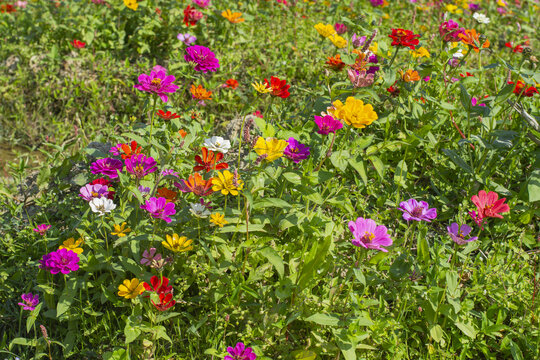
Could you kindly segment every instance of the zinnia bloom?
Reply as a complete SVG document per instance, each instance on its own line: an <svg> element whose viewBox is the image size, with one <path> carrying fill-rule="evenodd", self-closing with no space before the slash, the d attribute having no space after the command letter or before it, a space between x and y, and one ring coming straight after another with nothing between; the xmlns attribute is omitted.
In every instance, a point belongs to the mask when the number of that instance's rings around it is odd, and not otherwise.
<svg viewBox="0 0 540 360"><path fill-rule="evenodd" d="M233 12L229 9L223 11L221 15L225 18L231 23L238 23L243 22L246 20L241 17L242 15L242 13L238 12Z"/></svg>
<svg viewBox="0 0 540 360"><path fill-rule="evenodd" d="M513 91L513 93L517 95L518 96L522 96L531 97L535 94L539 93L535 86L531 86L527 88L526 89L526 85L523 81L519 80L518 80ZM514 84L514 82L510 81L509 80L508 84Z"/></svg>
<svg viewBox="0 0 540 360"><path fill-rule="evenodd" d="M340 100L336 100L333 104L334 108L329 110L330 112L335 118L343 120L347 125L351 125L357 128L364 128L369 125L374 121L378 119L377 113L373 110L373 106L369 104L364 104L362 100L356 99L353 97L348 97L344 105Z"/></svg>
<svg viewBox="0 0 540 360"><path fill-rule="evenodd" d="M186 53L184 56L185 61L190 62L195 64L194 70L201 71L205 73L209 72L215 72L220 67L218 60L213 52L209 49L203 46L198 45L194 45L186 48Z"/></svg>
<svg viewBox="0 0 540 360"><path fill-rule="evenodd" d="M151 248L143 251L142 258L140 261L141 266L142 265L149 266L153 267L153 265L159 263L162 259L162 255L158 253L156 255L156 248Z"/></svg>
<svg viewBox="0 0 540 360"><path fill-rule="evenodd" d="M173 295L172 293L160 293L158 294L160 303L155 303L152 299L151 301L155 308L162 312L167 310L174 306L176 303L176 301L172 299Z"/></svg>
<svg viewBox="0 0 540 360"><path fill-rule="evenodd" d="M196 87L192 84L190 91L194 99L203 100L211 100L212 91L207 91L207 90L202 87L202 85L199 85Z"/></svg>
<svg viewBox="0 0 540 360"><path fill-rule="evenodd" d="M399 208L403 213L403 218L407 221L413 220L418 221L423 221L430 222L437 217L437 213L436 208L429 208L429 204L427 202L423 201L418 202L418 201L412 198L404 202L401 202Z"/></svg>
<svg viewBox="0 0 540 360"><path fill-rule="evenodd" d="M132 158L125 159L126 171L134 175L139 179L143 178L147 175L156 171L157 169L157 162L151 157L147 157L143 154L139 154L131 157Z"/></svg>
<svg viewBox="0 0 540 360"><path fill-rule="evenodd" d="M389 251L383 247L391 246L393 242L389 235L386 227L382 225L377 226L376 222L371 219L365 219L360 217L355 221L349 221L348 226L354 237L352 240L352 245L359 247L363 247L367 249L373 249L385 252Z"/></svg>
<svg viewBox="0 0 540 360"><path fill-rule="evenodd" d="M412 51L416 48L414 47L419 44L419 39L420 35L414 34L411 30L397 29L392 29L392 33L388 36L393 40L391 44L393 46L409 47Z"/></svg>
<svg viewBox="0 0 540 360"><path fill-rule="evenodd" d="M70 250L77 254L81 254L83 251L82 247L80 247L84 242L83 238L80 238L76 240L73 238L69 238L63 242L59 247L59 249L63 249Z"/></svg>
<svg viewBox="0 0 540 360"><path fill-rule="evenodd" d="M458 23L450 19L440 24L439 29L439 33L441 37L444 42L458 42L461 40L459 34L465 33L465 29L460 27Z"/></svg>
<svg viewBox="0 0 540 360"><path fill-rule="evenodd" d="M177 200L178 194L177 192L164 187L157 189L157 196L165 198L167 202L173 202L173 203Z"/></svg>
<svg viewBox="0 0 540 360"><path fill-rule="evenodd" d="M177 39L184 43L185 45L189 45L196 41L197 39L196 37L188 33L182 34L183 33L179 33L177 36Z"/></svg>
<svg viewBox="0 0 540 360"><path fill-rule="evenodd" d="M166 234L166 241L163 241L162 244L164 247L176 253L179 252L185 252L193 249L192 245L193 240L189 240L184 236L180 237L175 233L171 236Z"/></svg>
<svg viewBox="0 0 540 360"><path fill-rule="evenodd" d="M76 253L70 250L64 249L59 249L43 256L41 260L39 260L41 269L48 270L52 274L57 274L61 272L63 274L68 274L79 269L79 265L78 263L80 259Z"/></svg>
<svg viewBox="0 0 540 360"><path fill-rule="evenodd" d="M215 213L210 215L210 222L215 225L220 227L221 228L229 222L225 220L225 215L220 213Z"/></svg>
<svg viewBox="0 0 540 360"><path fill-rule="evenodd" d="M337 47L341 49L347 46L347 40L337 34L334 34L328 37L328 39Z"/></svg>
<svg viewBox="0 0 540 360"><path fill-rule="evenodd" d="M90 201L94 198L105 197L107 197L109 192L108 190L108 186L106 185L95 184L95 185L88 184L80 188L80 192L79 196L83 198L85 200L89 202Z"/></svg>
<svg viewBox="0 0 540 360"><path fill-rule="evenodd" d="M21 296L22 302L19 302L18 305L22 306L24 310L33 311L35 308L39 303L39 295L37 294L33 295L32 293L23 293Z"/></svg>
<svg viewBox="0 0 540 360"><path fill-rule="evenodd" d="M329 115L325 115L324 117L318 116L314 116L314 121L318 127L320 129L316 132L322 135L326 135L330 133L335 133L335 132L343 127L343 124L338 120Z"/></svg>
<svg viewBox="0 0 540 360"><path fill-rule="evenodd" d="M482 44L480 44L480 39L479 41L480 34L477 33L475 29L471 29L469 30L465 30L464 33L459 33L459 37L463 43L470 46L475 52L479 52L479 45L483 48L487 48L491 45L490 44L489 40L485 39L487 40Z"/></svg>
<svg viewBox="0 0 540 360"><path fill-rule="evenodd" d="M205 8L209 6L210 0L192 0L193 2L193 3L202 8Z"/></svg>
<svg viewBox="0 0 540 360"><path fill-rule="evenodd" d="M328 57L326 63L330 69L338 71L342 70L345 66L346 65L341 59L340 54L338 54L334 57Z"/></svg>
<svg viewBox="0 0 540 360"><path fill-rule="evenodd" d="M336 33L336 31L332 25L330 24L325 25L321 23L319 23L314 26L314 27L320 35L321 35L326 38Z"/></svg>
<svg viewBox="0 0 540 360"><path fill-rule="evenodd" d="M147 200L145 204L140 206L141 209L145 209L149 212L151 217L164 220L169 223L173 220L168 216L176 214L175 204L171 202L167 202L165 198L161 197L157 198L156 197L152 197Z"/></svg>
<svg viewBox="0 0 540 360"><path fill-rule="evenodd" d="M71 43L75 48L80 49L85 47L86 43L83 42L78 40L74 39Z"/></svg>
<svg viewBox="0 0 540 360"><path fill-rule="evenodd" d="M136 11L137 10L139 5L137 0L123 0L126 7L127 7L132 10Z"/></svg>
<svg viewBox="0 0 540 360"><path fill-rule="evenodd" d="M283 153L286 157L297 163L301 162L300 161L308 158L310 154L310 150L308 146L300 143L291 136L288 140L288 146L284 149Z"/></svg>
<svg viewBox="0 0 540 360"><path fill-rule="evenodd" d="M233 89L233 90L237 88L239 85L238 81L234 79L229 79L225 82L224 87L225 87Z"/></svg>
<svg viewBox="0 0 540 360"><path fill-rule="evenodd" d="M37 228L35 228L32 230L38 233L43 236L44 236L47 231L51 228L51 225L45 224L40 224L42 225L38 225Z"/></svg>
<svg viewBox="0 0 540 360"><path fill-rule="evenodd" d="M430 54L428 50L422 46L422 47L412 51L410 51L411 55L415 58L420 58L425 57L430 58Z"/></svg>
<svg viewBox="0 0 540 360"><path fill-rule="evenodd" d="M231 145L230 141L218 136L212 136L211 138L205 139L203 145L209 149L210 150L216 152L220 152L224 154L226 154L231 147Z"/></svg>
<svg viewBox="0 0 540 360"><path fill-rule="evenodd" d="M122 222L121 224L114 224L114 231L110 233L112 234L110 235L115 235L120 238L126 236L126 233L130 232L132 230L128 227L127 226L126 228L127 224L126 222Z"/></svg>
<svg viewBox="0 0 540 360"><path fill-rule="evenodd" d="M256 142L254 148L255 152L259 155L266 155L266 160L271 162L283 156L283 150L289 145L286 141L275 138L265 138L259 137Z"/></svg>
<svg viewBox="0 0 540 360"><path fill-rule="evenodd" d="M334 25L334 29L335 29L337 34L340 35L344 33L348 30L346 25L342 23L337 23Z"/></svg>
<svg viewBox="0 0 540 360"><path fill-rule="evenodd" d="M184 23L187 27L196 25L196 24L203 16L203 14L199 11L192 7L188 5L186 9L184 9L184 20L183 18Z"/></svg>
<svg viewBox="0 0 540 360"><path fill-rule="evenodd" d="M242 190L244 185L243 181L239 179L233 174L230 171L226 170L222 172L217 172L218 176L213 178L212 181L213 186L212 191L220 191L224 195L228 195L229 193L234 196L238 195L238 190Z"/></svg>
<svg viewBox="0 0 540 360"><path fill-rule="evenodd" d="M142 150L142 147L138 145L136 141L132 141L131 143L119 144L115 146L111 147L110 151L109 152L116 156L121 156L122 159L126 159L130 158L134 155L140 154Z"/></svg>
<svg viewBox="0 0 540 360"><path fill-rule="evenodd" d="M491 217L503 218L503 216L499 214L511 211L508 205L504 203L507 198L498 199L498 194L492 191L487 193L482 189L478 194L471 197L471 201L475 204L478 210L478 217L482 219L484 218Z"/></svg>
<svg viewBox="0 0 540 360"><path fill-rule="evenodd" d="M118 295L127 299L132 299L138 296L144 292L144 288L143 283L136 278L130 279L132 280L126 279L123 282L123 283L118 286Z"/></svg>
<svg viewBox="0 0 540 360"><path fill-rule="evenodd" d="M171 111L164 112L163 110L159 110L156 113L157 116L165 120L169 120L179 118L181 116L176 113L172 113Z"/></svg>
<svg viewBox="0 0 540 360"><path fill-rule="evenodd" d="M420 80L420 77L418 72L414 70L408 69L406 72L402 73L402 77L403 81L408 82L415 82Z"/></svg>
<svg viewBox="0 0 540 360"><path fill-rule="evenodd" d="M227 347L227 352L230 354L226 356L225 355L224 360L255 360L257 356L253 352L252 348L248 347L246 348L244 344L242 342L238 342L234 348L232 347Z"/></svg>
<svg viewBox="0 0 540 360"><path fill-rule="evenodd" d="M99 198L93 198L89 203L89 204L91 208L94 213L98 213L98 216L102 216L110 212L116 208L116 206L113 201L107 198L103 197Z"/></svg>
<svg viewBox="0 0 540 360"><path fill-rule="evenodd" d="M369 73L365 70L356 70L352 68L351 68L347 70L349 79L355 88L360 88L369 86L373 84L375 75L373 73Z"/></svg>
<svg viewBox="0 0 540 360"><path fill-rule="evenodd" d="M363 45L364 45L365 42L367 38L368 37L364 36L361 37L354 33L351 38L351 42L354 48L357 48Z"/></svg>
<svg viewBox="0 0 540 360"><path fill-rule="evenodd" d="M448 233L454 242L460 245L465 245L466 243L474 241L478 239L478 237L470 237L469 235L472 229L467 224L462 224L461 226L456 223L452 223L451 225L447 227Z"/></svg>
<svg viewBox="0 0 540 360"><path fill-rule="evenodd" d="M98 159L96 162L92 163L90 167L92 174L99 174L107 176L112 179L118 178L117 170L122 171L124 164L119 160L112 158L105 158L103 159Z"/></svg>
<svg viewBox="0 0 540 360"><path fill-rule="evenodd" d="M198 155L195 156L195 161L199 164L192 169L195 171L199 171L204 170L208 172L215 169L215 170L228 169L228 164L224 162L222 163L218 163L223 159L224 155L220 152L214 153L213 151L209 150L204 146L201 151L202 151L202 157Z"/></svg>
<svg viewBox="0 0 540 360"><path fill-rule="evenodd" d="M188 180L180 180L180 182L175 182L174 186L178 187L182 192L192 192L196 195L200 197L206 196L210 195L213 191L211 187L212 187L212 178L205 180L203 178L199 173L195 173L189 176Z"/></svg>
<svg viewBox="0 0 540 360"><path fill-rule="evenodd" d="M257 92L261 93L262 94L268 93L272 91L272 89L267 87L267 85L261 82L255 82L251 84Z"/></svg>
<svg viewBox="0 0 540 360"><path fill-rule="evenodd" d="M206 206L200 203L191 203L190 206L190 212L195 216L199 218L206 218L211 214L209 210L208 210Z"/></svg>
<svg viewBox="0 0 540 360"><path fill-rule="evenodd" d="M138 78L139 84L133 86L140 91L156 94L160 97L163 102L168 102L168 97L165 93L174 93L179 87L172 83L177 79L172 75L167 75L167 70L159 65L154 67L149 75L142 73Z"/></svg>
<svg viewBox="0 0 540 360"><path fill-rule="evenodd" d="M265 84L267 88L271 89L272 95L283 98L287 98L290 94L288 90L290 87L290 85L287 85L286 80L281 80L277 77L271 76L271 79L269 83L267 79L264 79Z"/></svg>

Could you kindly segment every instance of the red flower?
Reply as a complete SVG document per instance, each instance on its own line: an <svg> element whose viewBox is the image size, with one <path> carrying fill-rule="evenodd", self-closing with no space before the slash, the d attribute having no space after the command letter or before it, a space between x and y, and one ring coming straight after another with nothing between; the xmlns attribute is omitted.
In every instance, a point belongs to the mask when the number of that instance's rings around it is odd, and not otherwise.
<svg viewBox="0 0 540 360"><path fill-rule="evenodd" d="M165 120L169 120L179 118L181 117L177 114L170 111L165 112L162 110L158 110L158 112L156 112L156 115Z"/></svg>
<svg viewBox="0 0 540 360"><path fill-rule="evenodd" d="M527 97L531 97L535 94L538 94L538 89L537 91L536 87L532 86L525 88L526 86L524 82L520 80L518 80L513 91L513 93L517 95L518 96L522 95ZM513 84L515 83L510 81L508 84Z"/></svg>
<svg viewBox="0 0 540 360"><path fill-rule="evenodd" d="M78 40L74 39L71 43L75 48L80 49L85 47L86 45L87 44L83 42Z"/></svg>
<svg viewBox="0 0 540 360"><path fill-rule="evenodd" d="M287 91L290 87L291 86L286 84L286 80L280 80L279 78L272 76L271 79L270 84L267 79L263 79L266 85L266 87L272 90L272 95L277 96L282 98L286 98L291 94Z"/></svg>
<svg viewBox="0 0 540 360"><path fill-rule="evenodd" d="M130 144L120 144L117 148L118 152L122 151L121 158L125 160L126 159L130 159L133 155L137 155L141 153L143 147L139 146L138 146L137 142L133 140Z"/></svg>
<svg viewBox="0 0 540 360"><path fill-rule="evenodd" d="M508 204L503 203L507 198L498 199L498 194L491 191L487 193L482 189L478 194L471 197L471 201L475 204L478 210L477 218L482 219L488 217L492 217L503 218L503 216L499 214L510 211Z"/></svg>
<svg viewBox="0 0 540 360"><path fill-rule="evenodd" d="M162 293L171 293L172 291L172 286L168 286L169 280L166 276L161 278L157 276L152 276L151 279L150 284L144 282L143 285L147 292L148 291L153 291L159 294Z"/></svg>
<svg viewBox="0 0 540 360"><path fill-rule="evenodd" d="M209 150L204 146L202 149L202 158L200 155L195 156L195 161L200 165L193 167L194 171L199 171L204 170L208 172L214 169L217 170L228 169L228 164L223 162L218 164L218 162L222 159L224 155L218 152L214 153L213 151Z"/></svg>
<svg viewBox="0 0 540 360"><path fill-rule="evenodd" d="M513 50L514 53L522 53L523 51L523 46L519 45L519 44L514 47L513 48L513 44L511 42L507 42L506 44L505 42L505 46Z"/></svg>
<svg viewBox="0 0 540 360"><path fill-rule="evenodd" d="M461 74L458 74L462 77L474 77L474 75L469 73L470 72L466 72L466 74L459 73Z"/></svg>
<svg viewBox="0 0 540 360"><path fill-rule="evenodd" d="M400 91L400 89L395 86L394 86L395 84L393 85L386 89L391 95L391 96L396 97L399 95Z"/></svg>
<svg viewBox="0 0 540 360"><path fill-rule="evenodd" d="M199 11L194 8L193 8L188 5L186 9L184 9L184 23L188 28L191 24L192 26L196 25L197 21L201 19L204 15Z"/></svg>
<svg viewBox="0 0 540 360"><path fill-rule="evenodd" d="M414 34L411 30L397 29L392 29L392 33L388 36L393 39L392 46L399 46L408 47L413 50L415 49L415 46L419 44L419 39L420 35Z"/></svg>
<svg viewBox="0 0 540 360"><path fill-rule="evenodd" d="M90 182L90 185L101 184L99 185L104 185L108 186L110 183L110 181L104 178L99 178Z"/></svg>
<svg viewBox="0 0 540 360"><path fill-rule="evenodd" d="M260 110L256 110L258 111L255 111L252 115L256 117L263 118L263 115Z"/></svg>
<svg viewBox="0 0 540 360"><path fill-rule="evenodd" d="M15 7L11 4L0 4L0 13L12 13L17 11L16 7Z"/></svg>
<svg viewBox="0 0 540 360"><path fill-rule="evenodd" d="M160 311L165 311L172 307L176 304L176 300L172 300L173 294L171 293L166 293L168 294L163 293L159 293L159 299L160 301L157 305L152 299L151 301L154 306L155 307Z"/></svg>
<svg viewBox="0 0 540 360"><path fill-rule="evenodd" d="M224 87L230 88L232 89L236 89L239 85L238 81L234 79L228 79L224 85Z"/></svg>
<svg viewBox="0 0 540 360"><path fill-rule="evenodd" d="M180 180L180 182L175 182L174 185L179 188L183 192L192 192L199 197L203 197L209 195L213 193L212 186L212 178L205 181L199 173L195 173L189 176L188 180Z"/></svg>

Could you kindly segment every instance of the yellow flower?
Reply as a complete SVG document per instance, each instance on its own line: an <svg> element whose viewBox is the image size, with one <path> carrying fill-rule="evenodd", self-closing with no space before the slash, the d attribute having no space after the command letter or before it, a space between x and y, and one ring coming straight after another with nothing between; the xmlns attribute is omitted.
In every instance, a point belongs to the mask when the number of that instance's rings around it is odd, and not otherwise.
<svg viewBox="0 0 540 360"><path fill-rule="evenodd" d="M332 35L333 36L328 37L336 47L341 48L343 48L347 46L347 40L340 36L336 34Z"/></svg>
<svg viewBox="0 0 540 360"><path fill-rule="evenodd" d="M271 162L283 156L283 150L287 147L288 143L287 141L274 138L265 138L259 137L254 147L255 152L259 155L267 155L266 160Z"/></svg>
<svg viewBox="0 0 540 360"><path fill-rule="evenodd" d="M419 58L426 57L430 58L430 54L426 48L422 47L412 51L409 51L412 55L415 58Z"/></svg>
<svg viewBox="0 0 540 360"><path fill-rule="evenodd" d="M70 250L76 253L76 254L80 254L84 251L83 250L80 246L85 243L83 242L85 241L81 238L80 237L76 242L74 238L70 238L66 240L65 240L62 245L59 246L59 249L63 249Z"/></svg>
<svg viewBox="0 0 540 360"><path fill-rule="evenodd" d="M260 83L255 82L251 84L255 89L258 92L262 94L268 93L272 91L272 89L267 87L263 82L258 82Z"/></svg>
<svg viewBox="0 0 540 360"><path fill-rule="evenodd" d="M373 42L371 46L370 45L369 50L375 54L376 56L377 54L378 48L378 44L377 42Z"/></svg>
<svg viewBox="0 0 540 360"><path fill-rule="evenodd" d="M242 18L241 19L242 13L238 12L233 12L229 9L225 10L227 11L223 11L221 15L225 18L231 23L238 23L243 22L246 20Z"/></svg>
<svg viewBox="0 0 540 360"><path fill-rule="evenodd" d="M184 236L180 237L174 232L172 236L166 235L167 241L163 241L162 244L164 247L174 252L185 252L193 249L192 245L193 240L189 240Z"/></svg>
<svg viewBox="0 0 540 360"><path fill-rule="evenodd" d="M124 0L124 2L125 6L135 11L138 9L138 4L137 0Z"/></svg>
<svg viewBox="0 0 540 360"><path fill-rule="evenodd" d="M238 195L238 190L242 190L244 184L242 180L238 179L235 180L235 175L230 172L230 171L226 170L222 172L217 172L218 176L213 178L212 181L213 186L212 189L214 191L220 191L224 195L228 195L229 193L232 195Z"/></svg>
<svg viewBox="0 0 540 360"><path fill-rule="evenodd" d="M111 235L115 235L119 237L123 237L127 235L125 234L131 231L130 227L126 228L126 222L121 223L123 224L114 224L114 232L111 232Z"/></svg>
<svg viewBox="0 0 540 360"><path fill-rule="evenodd" d="M498 0L497 2L497 6L498 5L502 7L506 7L507 6L506 2L502 0Z"/></svg>
<svg viewBox="0 0 540 360"><path fill-rule="evenodd" d="M320 35L321 35L326 38L327 38L335 34L336 32L333 26L330 24L325 25L321 23L319 23L314 26L314 27Z"/></svg>
<svg viewBox="0 0 540 360"><path fill-rule="evenodd" d="M372 105L368 104L364 104L362 100L355 99L354 97L348 97L344 105L340 100L336 100L333 104L334 108L329 110L333 116L344 121L349 125L351 125L357 128L364 128L369 125L374 121L378 119L377 113L373 109Z"/></svg>
<svg viewBox="0 0 540 360"><path fill-rule="evenodd" d="M458 6L451 4L447 4L445 7L448 12L458 14L462 14L463 12L462 10L458 8Z"/></svg>
<svg viewBox="0 0 540 360"><path fill-rule="evenodd" d="M118 286L118 295L127 299L132 299L144 292L144 288L143 283L136 278L130 279L132 280L126 279L123 282L123 283Z"/></svg>
<svg viewBox="0 0 540 360"><path fill-rule="evenodd" d="M221 227L221 228L226 224L228 224L228 220L227 222L224 217L225 217L224 214L216 213L210 215L210 222L217 226Z"/></svg>
<svg viewBox="0 0 540 360"><path fill-rule="evenodd" d="M420 80L419 72L409 69L404 73L401 73L403 81L408 82L415 82Z"/></svg>

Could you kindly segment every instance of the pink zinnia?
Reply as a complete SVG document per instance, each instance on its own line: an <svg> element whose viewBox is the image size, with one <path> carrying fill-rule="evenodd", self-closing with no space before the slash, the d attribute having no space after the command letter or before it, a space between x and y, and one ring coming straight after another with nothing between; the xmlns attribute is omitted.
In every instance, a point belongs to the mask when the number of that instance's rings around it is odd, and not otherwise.
<svg viewBox="0 0 540 360"><path fill-rule="evenodd" d="M461 40L459 34L466 32L464 28L460 28L458 23L450 19L442 23L439 27L439 32L441 37L444 42L460 42Z"/></svg>
<svg viewBox="0 0 540 360"><path fill-rule="evenodd" d="M51 225L45 224L40 224L42 225L38 225L37 228L35 228L32 230L38 233L43 236L44 236L48 229L49 230L51 227Z"/></svg>
<svg viewBox="0 0 540 360"><path fill-rule="evenodd" d="M508 205L504 203L507 198L498 199L498 194L492 191L487 193L482 189L478 194L471 197L471 201L475 204L478 210L478 217L481 219L488 217L492 217L503 218L503 216L499 214L511 211Z"/></svg>
<svg viewBox="0 0 540 360"><path fill-rule="evenodd" d="M335 133L335 132L343 127L343 124L337 119L336 119L329 115L327 115L323 117L319 116L314 116L314 121L319 128L320 129L316 132L322 135L326 135L330 133Z"/></svg>
<svg viewBox="0 0 540 360"><path fill-rule="evenodd" d="M193 2L193 3L202 8L205 8L209 6L210 0L192 0Z"/></svg>
<svg viewBox="0 0 540 360"><path fill-rule="evenodd" d="M403 211L403 219L410 221L410 220L430 222L437 217L437 212L435 208L429 208L429 204L427 202L423 201L418 202L417 200L413 199L408 200L400 203L399 210Z"/></svg>
<svg viewBox="0 0 540 360"><path fill-rule="evenodd" d="M194 45L186 48L186 53L184 56L185 61L196 64L194 68L197 71L201 71L204 73L211 72L215 72L220 67L219 62L214 53L209 48L199 45Z"/></svg>
<svg viewBox="0 0 540 360"><path fill-rule="evenodd" d="M112 179L119 177L117 171L122 171L124 164L119 160L112 158L105 158L103 159L98 159L96 162L92 163L90 167L92 174L98 174L105 175Z"/></svg>
<svg viewBox="0 0 540 360"><path fill-rule="evenodd" d="M157 198L151 197L145 204L140 206L141 209L145 209L149 212L151 217L161 219L169 223L173 220L168 216L176 214L175 206L176 205L172 202L167 203L166 198L162 197Z"/></svg>
<svg viewBox="0 0 540 360"><path fill-rule="evenodd" d="M232 347L228 347L227 349L228 355L224 357L224 360L255 360L257 356L256 355L253 351L251 347L247 347L246 349L245 345L241 342L238 342L234 348Z"/></svg>
<svg viewBox="0 0 540 360"><path fill-rule="evenodd" d="M172 83L177 79L172 75L167 75L167 70L158 65L154 67L149 75L142 73L138 78L139 84L134 85L135 88L141 91L146 92L157 94L161 99L162 101L167 102L169 97L165 93L174 93L179 87Z"/></svg>
<svg viewBox="0 0 540 360"><path fill-rule="evenodd" d="M359 247L363 247L367 249L373 249L387 252L388 250L384 249L383 246L391 246L393 242L389 235L386 227L382 225L377 226L376 222L371 219L365 219L360 217L355 221L349 221L348 226L354 237L352 240L352 245Z"/></svg>

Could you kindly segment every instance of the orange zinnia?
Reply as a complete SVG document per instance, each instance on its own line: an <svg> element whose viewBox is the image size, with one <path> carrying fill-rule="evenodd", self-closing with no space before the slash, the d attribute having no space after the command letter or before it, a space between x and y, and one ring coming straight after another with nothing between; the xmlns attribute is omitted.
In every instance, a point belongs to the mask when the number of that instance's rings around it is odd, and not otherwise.
<svg viewBox="0 0 540 360"><path fill-rule="evenodd" d="M212 92L208 91L201 86L203 85L198 85L198 87L194 87L196 86L192 84L190 92L192 93L193 98L201 100L211 100L211 98Z"/></svg>
<svg viewBox="0 0 540 360"><path fill-rule="evenodd" d="M418 72L414 70L409 69L404 73L402 73L402 77L403 81L408 82L415 82L420 80L420 77Z"/></svg>
<svg viewBox="0 0 540 360"><path fill-rule="evenodd" d="M230 9L226 9L228 10L222 12L222 16L226 18L229 22L234 23L238 23L243 22L246 20L242 18L241 19L242 13L238 12L234 12L234 14Z"/></svg>
<svg viewBox="0 0 540 360"><path fill-rule="evenodd" d="M177 199L178 193L174 191L164 187L158 189L157 192L158 197L163 197L165 198L167 203L172 202L174 203Z"/></svg>
<svg viewBox="0 0 540 360"><path fill-rule="evenodd" d="M338 54L334 56L336 57L328 57L328 61L325 63L332 69L338 71L342 70L345 66L345 63L341 60L340 55L341 54Z"/></svg>
<svg viewBox="0 0 540 360"><path fill-rule="evenodd" d="M202 176L198 173L195 173L189 176L188 180L179 180L181 181L174 184L174 185L184 192L191 192L200 197L209 195L213 192L212 187L212 182L213 178L207 179L209 180L204 180Z"/></svg>
<svg viewBox="0 0 540 360"><path fill-rule="evenodd" d="M479 52L480 39L479 41L480 34L477 33L475 29L471 29L469 30L465 30L465 32L458 35L463 43L468 45L473 48L475 52ZM487 40L480 46L483 48L488 48L490 44L489 40L485 39Z"/></svg>
<svg viewBox="0 0 540 360"><path fill-rule="evenodd" d="M184 130L182 129L181 128L178 132L181 137L181 138L185 138L187 134L188 133Z"/></svg>
<svg viewBox="0 0 540 360"><path fill-rule="evenodd" d="M217 163L223 159L223 154L219 152L215 153L213 151L209 150L205 147L202 147L202 158L200 155L195 156L195 161L199 164L192 169L195 171L199 171L204 170L208 172L214 169L219 170L226 169L228 168L228 164L224 162L219 164Z"/></svg>
<svg viewBox="0 0 540 360"><path fill-rule="evenodd" d="M229 88L236 89L239 85L238 81L234 79L228 79L224 85L224 86Z"/></svg>

